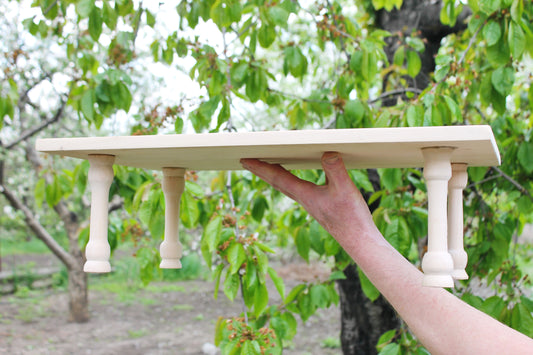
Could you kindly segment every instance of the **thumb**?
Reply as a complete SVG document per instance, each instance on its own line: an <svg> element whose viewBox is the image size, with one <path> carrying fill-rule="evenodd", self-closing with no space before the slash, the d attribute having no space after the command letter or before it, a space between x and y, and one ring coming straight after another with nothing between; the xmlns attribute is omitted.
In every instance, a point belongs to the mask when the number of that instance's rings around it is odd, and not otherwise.
<svg viewBox="0 0 533 355"><path fill-rule="evenodd" d="M326 175L327 184L335 188L341 188L351 183L351 179L346 169L341 156L338 152L327 152L323 154L321 162L324 171Z"/></svg>

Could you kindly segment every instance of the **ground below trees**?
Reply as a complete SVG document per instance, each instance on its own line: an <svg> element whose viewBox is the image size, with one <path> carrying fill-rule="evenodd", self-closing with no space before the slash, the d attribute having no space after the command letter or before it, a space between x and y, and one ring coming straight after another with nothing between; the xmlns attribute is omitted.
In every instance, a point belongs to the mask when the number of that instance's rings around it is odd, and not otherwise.
<svg viewBox="0 0 533 355"><path fill-rule="evenodd" d="M241 310L240 302L230 303L221 292L217 300L213 299L214 283L207 281L195 281L154 283L145 288L128 290L124 285L90 287L90 322L83 324L68 323L67 318L68 295L64 290L48 289L0 297L0 353L19 354L167 354L201 355L204 344L213 342L215 321L219 318L238 315ZM284 354L341 354L341 350L335 347L339 337L340 328L338 307L332 307L321 311L298 328L298 334ZM301 264L280 266L278 272L286 278L288 290L299 281L315 277L321 270ZM273 287L271 294L275 300L278 295Z"/></svg>

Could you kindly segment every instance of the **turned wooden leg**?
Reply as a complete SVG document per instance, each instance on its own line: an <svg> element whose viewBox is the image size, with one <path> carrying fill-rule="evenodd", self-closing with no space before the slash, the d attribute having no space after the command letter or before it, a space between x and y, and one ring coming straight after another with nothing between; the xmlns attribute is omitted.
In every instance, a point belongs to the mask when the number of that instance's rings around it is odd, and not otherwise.
<svg viewBox="0 0 533 355"><path fill-rule="evenodd" d="M447 199L448 181L451 176L451 169L450 158L453 148L445 147L436 147L434 148L425 148L422 150L424 158L424 176L426 180L428 200L428 251L424 256L422 262L422 267L424 274L423 285L437 287L453 287L453 279L451 275L453 270L453 261L451 256L448 252L447 239Z"/></svg>
<svg viewBox="0 0 533 355"><path fill-rule="evenodd" d="M87 261L84 266L84 272L100 273L111 272L109 260L110 254L110 248L107 237L108 227L108 209L109 191L114 175L112 166L115 160L115 156L105 155L89 155L90 166L88 176L91 192L90 232L89 239L85 252Z"/></svg>
<svg viewBox="0 0 533 355"><path fill-rule="evenodd" d="M165 199L165 229L164 240L160 246L160 254L162 259L160 264L160 268L165 268L174 269L181 268L182 245L179 241L179 234L178 230L179 222L179 211L180 199L183 192L185 183L184 179L185 169L179 168L163 168L163 182L162 186Z"/></svg>
<svg viewBox="0 0 533 355"><path fill-rule="evenodd" d="M467 182L467 164L458 164L452 164L452 176L448 184L448 250L452 257L454 265L454 269L452 273L452 278L464 280L469 278L465 270L467 263L467 254L464 249L463 236L463 190L466 186Z"/></svg>

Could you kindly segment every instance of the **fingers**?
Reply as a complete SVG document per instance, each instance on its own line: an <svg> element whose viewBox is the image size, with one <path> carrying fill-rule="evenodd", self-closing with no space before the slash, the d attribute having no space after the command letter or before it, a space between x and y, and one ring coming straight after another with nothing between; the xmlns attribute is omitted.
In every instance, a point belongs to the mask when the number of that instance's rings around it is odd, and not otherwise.
<svg viewBox="0 0 533 355"><path fill-rule="evenodd" d="M351 179L346 169L340 154L336 152L327 152L323 154L321 162L324 171L326 175L327 183L328 186L335 189L340 189L345 188L352 183Z"/></svg>
<svg viewBox="0 0 533 355"><path fill-rule="evenodd" d="M243 167L274 187L276 189L299 203L305 195L311 192L310 190L316 185L298 178L278 164L271 164L263 162L257 159L241 159L241 163Z"/></svg>

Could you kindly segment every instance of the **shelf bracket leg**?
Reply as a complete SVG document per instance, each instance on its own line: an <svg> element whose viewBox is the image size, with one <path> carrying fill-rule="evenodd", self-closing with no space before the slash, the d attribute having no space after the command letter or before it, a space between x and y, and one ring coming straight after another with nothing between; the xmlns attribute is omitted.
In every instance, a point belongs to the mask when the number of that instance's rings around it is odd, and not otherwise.
<svg viewBox="0 0 533 355"><path fill-rule="evenodd" d="M448 182L451 177L451 166L450 159L453 149L450 147L431 147L422 149L424 160L424 167L423 171L427 186L428 206L428 250L425 254L422 261L422 268L424 272L423 285L435 287L453 287L453 279L451 275L453 270L453 261L451 256L448 252L447 239L447 200Z"/></svg>
<svg viewBox="0 0 533 355"><path fill-rule="evenodd" d="M180 260L182 253L182 246L179 240L179 233L178 229L179 223L179 211L180 199L183 192L185 183L184 179L185 169L181 168L163 168L163 181L162 185L165 201L165 226L164 239L160 246L160 254L162 259L160 264L160 268L173 269L178 269L182 267Z"/></svg>
<svg viewBox="0 0 533 355"><path fill-rule="evenodd" d="M448 250L452 257L454 265L454 269L451 276L455 279L462 280L469 279L465 270L467 263L468 256L464 249L463 236L463 190L467 184L467 164L461 163L454 163L452 166L452 176L448 184Z"/></svg>
<svg viewBox="0 0 533 355"><path fill-rule="evenodd" d="M87 259L84 265L84 271L94 273L103 273L110 272L111 269L109 261L110 253L110 246L107 239L108 225L108 210L109 190L114 177L113 168L115 157L111 155L95 155L88 156L90 164L88 179L90 185L91 193L90 230L89 241L86 247L85 254Z"/></svg>

